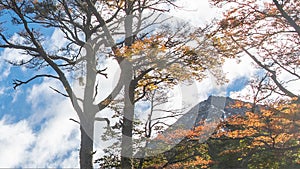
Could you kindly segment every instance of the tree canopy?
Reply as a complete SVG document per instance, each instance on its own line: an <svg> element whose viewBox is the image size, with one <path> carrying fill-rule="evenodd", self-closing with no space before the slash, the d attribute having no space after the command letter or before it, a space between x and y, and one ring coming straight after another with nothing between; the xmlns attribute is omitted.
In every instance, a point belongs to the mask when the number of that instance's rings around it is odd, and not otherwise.
<svg viewBox="0 0 300 169"><path fill-rule="evenodd" d="M75 0L68 1L62 0L52 1L46 0L42 1L28 0L9 0L0 2L1 16L9 18L1 24L1 34L0 47L18 50L26 56L17 60L9 60L8 62L16 66L23 66L37 70L45 69L46 73L38 74L39 70L29 79L17 79L13 82L14 88L27 84L39 78L52 78L60 81L63 90L53 88L53 91L69 98L72 105L78 116L79 121L74 120L80 124L81 137L80 158L80 168L93 168L93 147L94 125L95 121L106 121L110 125L109 119L96 117L96 114L113 103L115 99L123 100L123 105L121 120L121 130L122 134L121 147L121 168L132 168L132 141L134 121L134 105L141 99L146 98L146 94L154 90L167 86L171 87L180 82L194 79L202 80L210 69L215 70L210 72L220 80L223 79L218 67L224 62L221 56L211 45L215 42L209 36L205 36L205 32L211 27L199 28L192 28L183 21L179 21L163 14L167 12L170 7L176 7L172 0L159 0L111 0L89 0L85 1ZM113 76L106 73L106 68L101 68L101 62L108 59L113 59L121 70L120 77L111 93L104 100L95 100L96 96L101 94L97 87L102 83L96 80L99 76ZM57 30L63 32L65 43L57 48L51 48L47 42L46 30ZM72 83L77 80L83 88L82 94L78 94ZM122 88L124 93L122 97Z"/></svg>
<svg viewBox="0 0 300 169"><path fill-rule="evenodd" d="M0 5L1 18L0 27L0 48L13 49L22 54L22 58L7 61L13 65L38 70L29 79L14 79L13 84L14 89L41 78L50 78L58 80L61 84L61 89L52 88L54 92L68 98L77 115L79 120L71 119L80 125L81 139L80 152L80 168L93 168L95 150L93 146L96 121L103 121L107 123L106 139L111 136L118 142L111 147L120 146L114 151L107 149L105 156L95 161L102 167L141 168L149 167L222 168L242 167L253 168L299 168L299 136L298 131L299 123L299 89L294 87L300 81L299 62L300 27L299 14L300 1L294 0L283 1L273 0L260 1L250 0L212 0L211 4L222 9L223 15L211 24L203 27L192 27L187 22L167 15L170 8L178 8L173 0L41 0L1 0ZM239 58L243 56L250 57L260 73L249 82L252 93L240 97L248 98L249 103L238 101L231 105L233 108L245 110L244 114L235 115L222 119L221 124L214 124L217 128L206 141L199 141L204 134L212 128L203 120L191 130L179 129L167 138L176 139L182 137L182 141L172 149L149 158L143 148L147 146L154 133L163 132L167 125L161 119L173 118L182 112L182 110L168 110L156 109L158 105L165 103L167 92L181 82L201 81L209 74L213 75L219 84L227 83L221 67L226 58ZM116 78L116 83L110 93L102 100L96 98L105 92L99 90L102 78ZM47 44L47 32L56 30L62 33L63 44L56 46ZM151 110L143 113L147 121L141 121L135 114L137 103L148 102ZM109 74L103 62L112 60L120 71L119 76ZM107 108L112 110L112 118L117 118L118 122L113 127L110 122L111 118L102 118L100 113ZM133 158L136 153L143 155L140 159ZM164 137L157 136L158 140L167 141ZM154 117L154 113L161 113L161 117ZM82 90L78 92L78 84Z"/></svg>

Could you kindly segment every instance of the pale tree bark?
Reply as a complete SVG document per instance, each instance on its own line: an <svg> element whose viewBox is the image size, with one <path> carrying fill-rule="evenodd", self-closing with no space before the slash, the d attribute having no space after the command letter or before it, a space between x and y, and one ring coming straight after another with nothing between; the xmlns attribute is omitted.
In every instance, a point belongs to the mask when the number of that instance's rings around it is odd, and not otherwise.
<svg viewBox="0 0 300 169"><path fill-rule="evenodd" d="M53 70L53 74L46 74L36 75L29 79L24 81L18 80L14 81L14 87L29 83L35 79L44 77L58 79L61 83L64 91L54 90L60 94L69 98L74 109L78 115L81 135L80 160L80 168L85 169L89 169L93 168L93 139L95 118L96 114L104 109L111 103L124 87L125 98L123 114L122 133L124 137L121 144L122 152L122 168L132 168L132 135L134 116L134 106L135 102L141 99L147 91L145 86L143 93L136 99L135 94L138 81L142 80L147 73L155 71L162 71L151 84L156 84L170 80L176 79L177 77L169 77L169 73L165 73L162 68L157 68L156 64L151 65L153 61L146 62L145 68L138 67L129 61L117 52L125 47L130 47L136 40L143 40L147 35L144 30L154 25L163 23L166 20L160 20L159 16L154 16L155 12L165 13L169 9L165 9L160 6L174 5L171 0L136 0L114 1L79 0L69 1L65 0L49 1L22 1L8 0L6 1L0 1L0 10L6 10L13 13L14 18L12 18L16 25L21 27L21 32L14 32L26 39L26 43L20 44L9 41L9 36L3 32L0 32L0 48L9 48L22 50L26 54L32 57L30 61L13 64L20 66L29 65L35 68L48 66ZM168 67L173 64L179 64L183 67L191 69L197 65L202 69L194 69L193 73L200 76L208 67L212 67L220 62L216 58L215 62L205 62L211 58L200 58L195 50L190 50L177 49L183 46L190 40L194 38L186 38L183 32L177 36L173 42L172 38L178 35L176 32L167 39L164 45L176 52L169 52L171 56L161 63L167 62L164 66ZM98 75L103 75L107 76L103 71L98 69L98 61L97 50L102 47L111 51L101 53L107 57L112 57L117 61L121 69L121 74L116 86L109 96L95 104L94 98L98 91L96 85L102 85L95 82ZM46 49L42 34L44 32L39 32L35 25L38 25L40 29L47 28L59 29L63 33L64 38L68 40L68 44L55 51L50 51ZM71 81L67 75L67 71L77 69L80 64L85 64L83 72L85 76L84 85L84 97L79 99L71 85ZM100 121L106 121L109 123L108 119L100 118ZM212 63L202 67L202 63ZM85 50L84 57L80 51ZM138 60L148 60L142 57ZM104 14L110 15L105 17ZM147 19L150 23L146 23Z"/></svg>

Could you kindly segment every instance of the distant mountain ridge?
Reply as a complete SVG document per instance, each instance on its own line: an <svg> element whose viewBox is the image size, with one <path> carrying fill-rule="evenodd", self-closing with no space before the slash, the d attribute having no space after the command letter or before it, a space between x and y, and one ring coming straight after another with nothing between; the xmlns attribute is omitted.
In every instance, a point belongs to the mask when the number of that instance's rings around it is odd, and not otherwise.
<svg viewBox="0 0 300 169"><path fill-rule="evenodd" d="M208 139L210 135L214 132L216 128L218 123L219 123L225 119L235 115L244 115L248 111L252 111L246 107L232 107L236 102L247 103L243 101L230 98L231 97L213 96L209 96L208 99L201 102L196 105L192 108L186 113L177 120L177 121L164 131L161 134L166 138L177 130L189 130L200 125L203 125L211 127L206 134L206 139ZM150 141L144 151L148 153L145 154L149 156L165 152L180 143L184 138L170 138L170 140L164 143L158 139L154 139ZM135 155L139 156L139 152Z"/></svg>
<svg viewBox="0 0 300 169"><path fill-rule="evenodd" d="M184 129L191 129L194 127L198 126L200 122L204 122L203 121L208 123L214 121L221 121L225 119L234 115L243 115L248 111L250 111L250 109L245 107L233 107L233 106L236 102L247 103L240 100L233 99L229 97L215 96L209 96L209 98L208 99L203 101L196 105L181 117L173 124L167 129L163 132L165 133L179 128Z"/></svg>

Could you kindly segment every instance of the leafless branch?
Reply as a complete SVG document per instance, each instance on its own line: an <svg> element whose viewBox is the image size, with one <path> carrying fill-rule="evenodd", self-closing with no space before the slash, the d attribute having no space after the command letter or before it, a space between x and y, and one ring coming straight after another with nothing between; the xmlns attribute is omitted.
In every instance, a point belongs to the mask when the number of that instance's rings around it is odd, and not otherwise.
<svg viewBox="0 0 300 169"><path fill-rule="evenodd" d="M108 74L106 73L102 73L108 69L106 68L105 68L101 70L96 71L98 72L96 73L102 75L106 78L108 78Z"/></svg>
<svg viewBox="0 0 300 169"><path fill-rule="evenodd" d="M277 8L285 19L286 19L291 26L295 29L299 36L300 36L300 26L298 25L297 24L285 11L283 8L283 6L279 4L280 3L276 0L273 0L273 1Z"/></svg>
<svg viewBox="0 0 300 169"><path fill-rule="evenodd" d="M53 88L54 87L49 86L51 89L65 97L70 97L68 95L63 93L57 89Z"/></svg>
<svg viewBox="0 0 300 169"><path fill-rule="evenodd" d="M299 97L287 89L278 81L277 76L275 71L270 69L267 65L265 65L261 62L253 55L246 49L242 46L231 36L231 38L235 44L243 50L247 55L251 57L254 62L259 66L270 73L271 74L271 78L281 91L285 93L287 96L292 97L297 97L297 98Z"/></svg>
<svg viewBox="0 0 300 169"><path fill-rule="evenodd" d="M111 130L110 124L110 120L107 118L95 117L95 121L106 121L107 125L107 129L110 130Z"/></svg>
<svg viewBox="0 0 300 169"><path fill-rule="evenodd" d="M15 89L19 86L25 84L26 84L36 79L37 78L46 77L50 78L59 79L59 77L52 75L46 74L43 74L39 75L35 75L35 76L31 78L26 81L23 81L15 79L13 83L14 87L13 88Z"/></svg>
<svg viewBox="0 0 300 169"><path fill-rule="evenodd" d="M68 119L76 123L80 124L80 122L72 118Z"/></svg>

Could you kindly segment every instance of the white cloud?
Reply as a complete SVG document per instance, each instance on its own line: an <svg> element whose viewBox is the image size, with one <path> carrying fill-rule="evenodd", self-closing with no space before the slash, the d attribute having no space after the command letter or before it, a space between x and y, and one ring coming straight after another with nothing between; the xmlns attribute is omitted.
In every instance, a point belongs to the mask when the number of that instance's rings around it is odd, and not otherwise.
<svg viewBox="0 0 300 169"><path fill-rule="evenodd" d="M256 91L256 89L251 87L250 83L241 90L239 91L234 91L230 92L230 97L238 99L245 101L252 102L253 97ZM298 80L296 81L292 81L288 83L282 83L284 86L286 88L295 94L300 94L299 85L300 85L300 81ZM270 96L265 99L268 100L275 100L279 98L283 98L283 96L277 93L273 92ZM290 74L282 73L284 74L280 74L279 77L281 79L287 80L291 78L291 76ZM262 97L264 95L259 95L259 97Z"/></svg>
<svg viewBox="0 0 300 169"><path fill-rule="evenodd" d="M79 168L79 152L77 151L72 151L69 156L69 157L64 159L61 163L61 165L60 163L61 168Z"/></svg>
<svg viewBox="0 0 300 169"><path fill-rule="evenodd" d="M57 161L55 162L63 161L68 151L77 151L79 144L79 128L78 124L73 122L68 119L71 118L76 118L76 115L72 107L69 99L59 95L49 88L49 85L57 89L60 89L58 82L52 79L45 79L41 84L35 85L28 91L27 101L32 104L36 111L29 119L30 123L34 125L40 125L41 128L36 138L36 142L32 149L30 153L31 156L26 163L27 167L37 166L46 167L44 166L52 167L56 167L61 164L54 165L53 161L56 157ZM33 159L37 159L38 157L38 161Z"/></svg>
<svg viewBox="0 0 300 169"><path fill-rule="evenodd" d="M15 49L5 48L2 54L2 56L1 58L6 60L18 62L22 60L27 60L31 58L30 56L22 53L23 51L24 50ZM10 38L11 43L17 44L21 44L24 43L25 40L17 34L14 34L11 38L11 40Z"/></svg>
<svg viewBox="0 0 300 169"><path fill-rule="evenodd" d="M59 87L58 82L56 79L50 79L44 78L42 83L33 85L32 87L27 89L28 96L26 101L31 104L34 108L38 106L43 103L52 104L50 103L56 100L52 99L54 96L58 96L59 97L61 95L55 95L58 94L54 92L50 87L56 88Z"/></svg>
<svg viewBox="0 0 300 169"><path fill-rule="evenodd" d="M79 125L67 119L72 118L78 119L68 99L60 96L48 87L51 86L60 89L62 88L54 79L44 79L43 83L34 85L26 91L28 94L26 102L31 105L34 109L32 116L25 120L20 121L16 123L8 123L6 118L0 120L0 167L15 167L19 166L26 167L59 167L73 168L78 167L79 133ZM182 101L186 101L191 104L195 104L207 98L210 93L214 90L223 95L225 88L217 85L212 76L200 82L195 82L196 87L187 88L182 86L177 88L177 91L174 91L175 98L169 102L169 107L182 106ZM195 0L180 0L177 2L179 6L184 6L184 10L172 10L171 13L180 18L188 20L194 25L200 25L209 20L215 15L215 11L209 8L207 1ZM227 59L222 69L227 73L226 77L232 82L240 77L250 77L255 73L251 61L248 57L241 57L241 64L236 64L236 60ZM99 76L101 83L101 96L98 97L98 101L104 98L103 94L109 93L120 73L110 67L114 67L113 62L108 62L109 80ZM47 44L50 49L54 50L62 46L66 43L61 32L56 29ZM15 50L5 49L1 56L11 59L16 59L21 57L20 53ZM0 79L7 77L10 72L9 68L1 72ZM240 92L249 92L247 86ZM235 96L238 92L232 92L230 96ZM36 131L37 126L42 127ZM110 117L107 112L105 117ZM0 88L0 96L2 90ZM192 95L197 97L189 97ZM100 126L104 126L101 122ZM103 84L106 79L106 83Z"/></svg>
<svg viewBox="0 0 300 169"><path fill-rule="evenodd" d="M57 50L64 46L68 41L65 37L64 33L59 29L55 29L49 40L44 42L47 47L48 47L50 51L53 50Z"/></svg>
<svg viewBox="0 0 300 169"><path fill-rule="evenodd" d="M0 96L4 94L5 90L4 86L3 88L2 86L0 89Z"/></svg>
<svg viewBox="0 0 300 169"><path fill-rule="evenodd" d="M18 87L17 90L16 88L12 94L12 103L15 103L18 99L18 98L21 93L21 91Z"/></svg>
<svg viewBox="0 0 300 169"><path fill-rule="evenodd" d="M53 113L54 117L47 120L45 123L41 124L41 130L37 134L35 139L35 143L30 150L27 155L29 158L24 161L23 166L26 167L31 167L35 166L42 167L56 167L60 166L63 161L69 158L70 158L68 153L72 153L73 151L78 153L77 149L79 148L79 128L78 124L73 122L69 120L70 117L74 118L74 114L68 100L63 100L58 103L49 106L45 111L49 113ZM73 167L77 167L79 163L68 164ZM78 158L74 159L78 161Z"/></svg>
<svg viewBox="0 0 300 169"><path fill-rule="evenodd" d="M230 97L236 99L243 100L241 101L253 102L252 98L250 97L253 96L253 90L250 85L246 85L242 90L238 91L233 91L229 93Z"/></svg>
<svg viewBox="0 0 300 169"><path fill-rule="evenodd" d="M236 62L232 59L227 59L223 67L224 72L227 73L227 77L230 81L230 83L226 86L228 86L234 83L239 83L235 80L242 77L249 79L258 78L257 75L262 73L264 70L258 67L252 60L249 56L242 56L239 64L233 63ZM280 81L282 85L292 92L299 95L300 94L300 90L299 88L300 84L300 80L292 80L297 78L289 73L283 70L278 74L278 80ZM250 99L252 98L254 90L250 85L251 84L247 84L244 88L239 91L234 91L230 92L230 97L240 99L246 101L254 101ZM282 98L283 96L273 92L271 96L267 98L269 99L273 99ZM298 75L299 73L299 69L297 71Z"/></svg>
<svg viewBox="0 0 300 169"><path fill-rule="evenodd" d="M6 48L0 53L0 73L1 71L0 77L0 81L2 81L9 76L12 67L13 66L5 61L8 61L14 62L18 63L23 60L26 61L30 59L31 57L27 55L22 53L23 51L21 50ZM16 34L12 36L10 40L12 44L13 43L17 44L21 44L24 42L24 38L20 37L20 36ZM23 67L20 69L24 71L26 69Z"/></svg>
<svg viewBox="0 0 300 169"><path fill-rule="evenodd" d="M33 144L35 137L35 136L27 121L25 120L20 121L16 123L12 124L9 123L6 117L4 117L0 122L0 159L1 163L0 164L0 168L12 168L17 166L23 160L26 155L27 148L28 148Z"/></svg>
<svg viewBox="0 0 300 169"><path fill-rule="evenodd" d="M286 71L282 70L278 76L279 81L283 82L287 82L286 83L282 83L287 89L293 93L294 93L299 95L300 94L300 90L299 85L300 87L300 82L299 78L298 78L291 74ZM300 71L299 66L295 73L300 74Z"/></svg>
<svg viewBox="0 0 300 169"><path fill-rule="evenodd" d="M44 78L41 84L35 84L27 88L27 90L18 90L14 93L12 102L16 102L16 104L29 104L32 108L32 113L26 112L32 116L17 122L9 119L15 119L14 117L4 116L0 121L0 168L26 167L31 168L43 168L48 167L55 168L59 167L66 168L78 168L79 164L79 159L78 155L80 146L79 125L68 119L71 118L77 119L76 113L74 111L68 98L61 96L50 89L50 86L59 89L63 89L57 80ZM12 66L4 61L6 60L15 61L27 60L31 57L23 54L22 54L20 50L10 49L5 49L1 52L0 63L0 81L4 81L12 74L11 70ZM47 41L54 49L65 44L66 41L64 40L61 32L55 30L49 41ZM10 40L14 42L22 43L22 38L16 35L14 35ZM18 96L22 92L26 92L27 96L26 100L19 100ZM5 86L0 86L0 96L2 96L7 90ZM5 111L6 107L1 106L1 111Z"/></svg>
<svg viewBox="0 0 300 169"><path fill-rule="evenodd" d="M172 15L190 22L193 25L197 26L206 24L210 21L216 16L217 12L215 9L211 8L207 0L179 0L174 3L180 7L179 9L174 9L170 11L171 15Z"/></svg>
<svg viewBox="0 0 300 169"><path fill-rule="evenodd" d="M60 87L54 80L48 79L50 80L44 80L43 83L34 85L28 92L27 102L31 104L34 108L32 114L29 118L23 120L15 123L7 123L10 121L7 115L0 122L0 149L1 147L0 156L0 167L12 168L13 167L43 167L41 168L48 167L54 168L61 167L69 167L73 168L78 167L78 158L79 140L79 125L68 119L77 117L68 99L60 96L49 89L49 85L58 88Z"/></svg>
<svg viewBox="0 0 300 169"><path fill-rule="evenodd" d="M224 64L223 67L223 71L226 75L226 77L230 82L234 82L237 79L243 77L249 78L253 76L258 70L259 69L255 69L253 62L251 58L247 56L242 56L242 57L237 60L238 59L226 59Z"/></svg>
<svg viewBox="0 0 300 169"><path fill-rule="evenodd" d="M8 76L10 73L11 65L6 65L2 63L5 61L1 60L0 61L0 66L2 69L3 70L0 69L1 74L0 75L0 81L3 81L7 76L8 78Z"/></svg>

